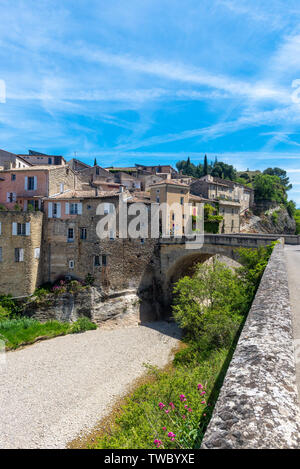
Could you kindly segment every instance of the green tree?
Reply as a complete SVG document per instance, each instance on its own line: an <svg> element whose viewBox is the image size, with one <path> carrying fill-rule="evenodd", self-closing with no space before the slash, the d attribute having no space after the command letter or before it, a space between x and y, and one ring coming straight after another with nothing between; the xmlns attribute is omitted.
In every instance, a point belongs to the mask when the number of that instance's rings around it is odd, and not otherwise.
<svg viewBox="0 0 300 469"><path fill-rule="evenodd" d="M263 174L265 174L273 176L278 176L280 179L281 183L285 189L285 191L292 189L292 184L290 184L289 179L289 177L287 177L287 172L284 170L280 168L276 167L272 168L270 167L263 171Z"/></svg>
<svg viewBox="0 0 300 469"><path fill-rule="evenodd" d="M208 173L208 166L207 155L205 154L204 160L203 171L204 175L207 175Z"/></svg>
<svg viewBox="0 0 300 469"><path fill-rule="evenodd" d="M255 202L266 201L272 201L280 203L286 203L287 197L285 189L279 177L274 175L264 174L260 174L255 177L253 183L253 187L255 191Z"/></svg>
<svg viewBox="0 0 300 469"><path fill-rule="evenodd" d="M229 316L247 311L249 303L245 286L240 277L230 268L218 261L214 261L211 265L199 264L193 276L191 277L186 276L180 279L176 284L174 288L175 300L173 307L173 314L180 327L184 329L188 335L192 340L196 340L203 330L206 315L218 312Z"/></svg>
<svg viewBox="0 0 300 469"><path fill-rule="evenodd" d="M97 159L95 157L94 162L94 166L97 166Z"/></svg>

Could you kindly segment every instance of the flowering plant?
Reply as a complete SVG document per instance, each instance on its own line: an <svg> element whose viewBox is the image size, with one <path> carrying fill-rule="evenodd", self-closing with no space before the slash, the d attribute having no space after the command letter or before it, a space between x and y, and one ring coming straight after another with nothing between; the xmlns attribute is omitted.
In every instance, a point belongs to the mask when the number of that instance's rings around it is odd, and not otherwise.
<svg viewBox="0 0 300 469"><path fill-rule="evenodd" d="M189 404L189 399L183 394L179 394L177 402L170 402L168 403L158 402L158 411L163 413L165 416L165 422L161 429L155 431L156 435L154 442L154 446L157 448L192 448L199 433L199 423L198 418L194 418L193 410ZM203 408L202 416L206 417L206 409L209 405L206 401L205 396L206 392L203 385L199 382L197 389L199 394L200 404Z"/></svg>

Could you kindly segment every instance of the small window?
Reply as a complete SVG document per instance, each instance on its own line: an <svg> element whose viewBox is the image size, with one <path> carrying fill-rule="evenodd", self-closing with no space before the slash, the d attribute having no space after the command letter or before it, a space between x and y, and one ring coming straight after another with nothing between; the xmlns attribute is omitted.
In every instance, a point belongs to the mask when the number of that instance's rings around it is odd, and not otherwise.
<svg viewBox="0 0 300 469"><path fill-rule="evenodd" d="M28 177L28 190L34 190L34 177Z"/></svg>
<svg viewBox="0 0 300 469"><path fill-rule="evenodd" d="M24 261L24 250L21 248L15 248L15 262L20 262Z"/></svg>
<svg viewBox="0 0 300 469"><path fill-rule="evenodd" d="M87 239L87 229L85 228L80 228L80 239L85 240Z"/></svg>
<svg viewBox="0 0 300 469"><path fill-rule="evenodd" d="M0 261L1 263L3 258L2 257L2 247L0 247Z"/></svg>
<svg viewBox="0 0 300 469"><path fill-rule="evenodd" d="M184 203L184 197L181 197L180 200L180 204L183 205Z"/></svg>
<svg viewBox="0 0 300 469"><path fill-rule="evenodd" d="M73 242L74 240L74 229L72 228L68 228L68 242Z"/></svg>
<svg viewBox="0 0 300 469"><path fill-rule="evenodd" d="M74 269L74 264L75 266L74 260L69 260L69 269Z"/></svg>
<svg viewBox="0 0 300 469"><path fill-rule="evenodd" d="M94 256L94 266L100 266L100 257L101 256L98 255Z"/></svg>
<svg viewBox="0 0 300 469"><path fill-rule="evenodd" d="M11 181L15 181L16 180L16 176L17 175L13 174L11 176Z"/></svg>
<svg viewBox="0 0 300 469"><path fill-rule="evenodd" d="M141 238L140 240L141 244L144 244L145 242L144 238Z"/></svg>
<svg viewBox="0 0 300 469"><path fill-rule="evenodd" d="M77 216L78 212L78 204L76 203L71 203L70 206L70 214L74 215L75 213Z"/></svg>
<svg viewBox="0 0 300 469"><path fill-rule="evenodd" d="M107 255L102 255L102 266L107 266Z"/></svg>
<svg viewBox="0 0 300 469"><path fill-rule="evenodd" d="M17 223L17 235L25 236L26 234L26 224Z"/></svg>
<svg viewBox="0 0 300 469"><path fill-rule="evenodd" d="M113 230L110 230L109 237L109 238L111 241L115 240L115 234Z"/></svg>
<svg viewBox="0 0 300 469"><path fill-rule="evenodd" d="M39 259L40 257L40 248L35 248L34 251L34 257L35 259Z"/></svg>

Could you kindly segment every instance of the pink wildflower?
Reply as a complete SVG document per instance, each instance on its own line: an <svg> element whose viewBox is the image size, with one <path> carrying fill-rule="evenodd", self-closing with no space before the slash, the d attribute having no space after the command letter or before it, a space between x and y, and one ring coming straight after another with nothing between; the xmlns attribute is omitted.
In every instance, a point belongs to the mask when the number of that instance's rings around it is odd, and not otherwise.
<svg viewBox="0 0 300 469"><path fill-rule="evenodd" d="M174 439L176 435L172 432L169 432L168 435L168 437L172 439L173 437ZM174 441L173 439L172 441Z"/></svg>
<svg viewBox="0 0 300 469"><path fill-rule="evenodd" d="M159 446L162 445L162 441L157 439L156 440L155 438L154 443L157 447L157 448L161 447Z"/></svg>
<svg viewBox="0 0 300 469"><path fill-rule="evenodd" d="M183 417L181 418L186 419L186 416L184 415L181 416Z"/></svg>
<svg viewBox="0 0 300 469"><path fill-rule="evenodd" d="M167 410L165 410L165 413L168 414L170 412L167 408Z"/></svg>
<svg viewBox="0 0 300 469"><path fill-rule="evenodd" d="M202 394L200 395L203 395L207 393L204 391L200 393Z"/></svg>
<svg viewBox="0 0 300 469"><path fill-rule="evenodd" d="M166 431L166 427L161 428L164 430L162 431Z"/></svg>
<svg viewBox="0 0 300 469"><path fill-rule="evenodd" d="M180 395L180 400L181 402L185 402L186 400L185 395L183 394Z"/></svg>
<svg viewBox="0 0 300 469"><path fill-rule="evenodd" d="M188 408L188 412L192 412L192 409L190 408Z"/></svg>
<svg viewBox="0 0 300 469"><path fill-rule="evenodd" d="M175 407L173 403L171 402L170 401L169 405L173 410Z"/></svg>
<svg viewBox="0 0 300 469"><path fill-rule="evenodd" d="M201 404L205 404L206 403L204 399L202 402L201 400Z"/></svg>
<svg viewBox="0 0 300 469"><path fill-rule="evenodd" d="M166 406L161 402L159 404L159 408L162 409Z"/></svg>
<svg viewBox="0 0 300 469"><path fill-rule="evenodd" d="M198 384L198 390L202 389L204 387L200 384Z"/></svg>

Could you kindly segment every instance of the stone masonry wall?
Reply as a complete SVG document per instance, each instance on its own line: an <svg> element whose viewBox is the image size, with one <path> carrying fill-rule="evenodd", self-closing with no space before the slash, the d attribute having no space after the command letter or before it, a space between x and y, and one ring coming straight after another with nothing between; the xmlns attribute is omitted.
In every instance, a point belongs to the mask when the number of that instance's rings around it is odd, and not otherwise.
<svg viewBox="0 0 300 469"><path fill-rule="evenodd" d="M2 247L2 260L0 263L0 294L10 294L15 297L31 295L41 282L42 275L40 267L42 260L35 257L35 248L41 248L42 230L43 214L40 212L20 212L4 211L0 213L1 230L0 241L0 247ZM12 222L24 224L30 222L30 236L12 234ZM24 260L21 262L15 262L15 248L20 248L24 250Z"/></svg>
<svg viewBox="0 0 300 469"><path fill-rule="evenodd" d="M290 448L300 448L300 428L299 405L296 384L296 377L291 315L287 275L282 243L275 247L262 279L227 373L211 420L205 435L202 445L203 449L211 448L215 449L230 448L236 449L247 448L251 449Z"/></svg>

